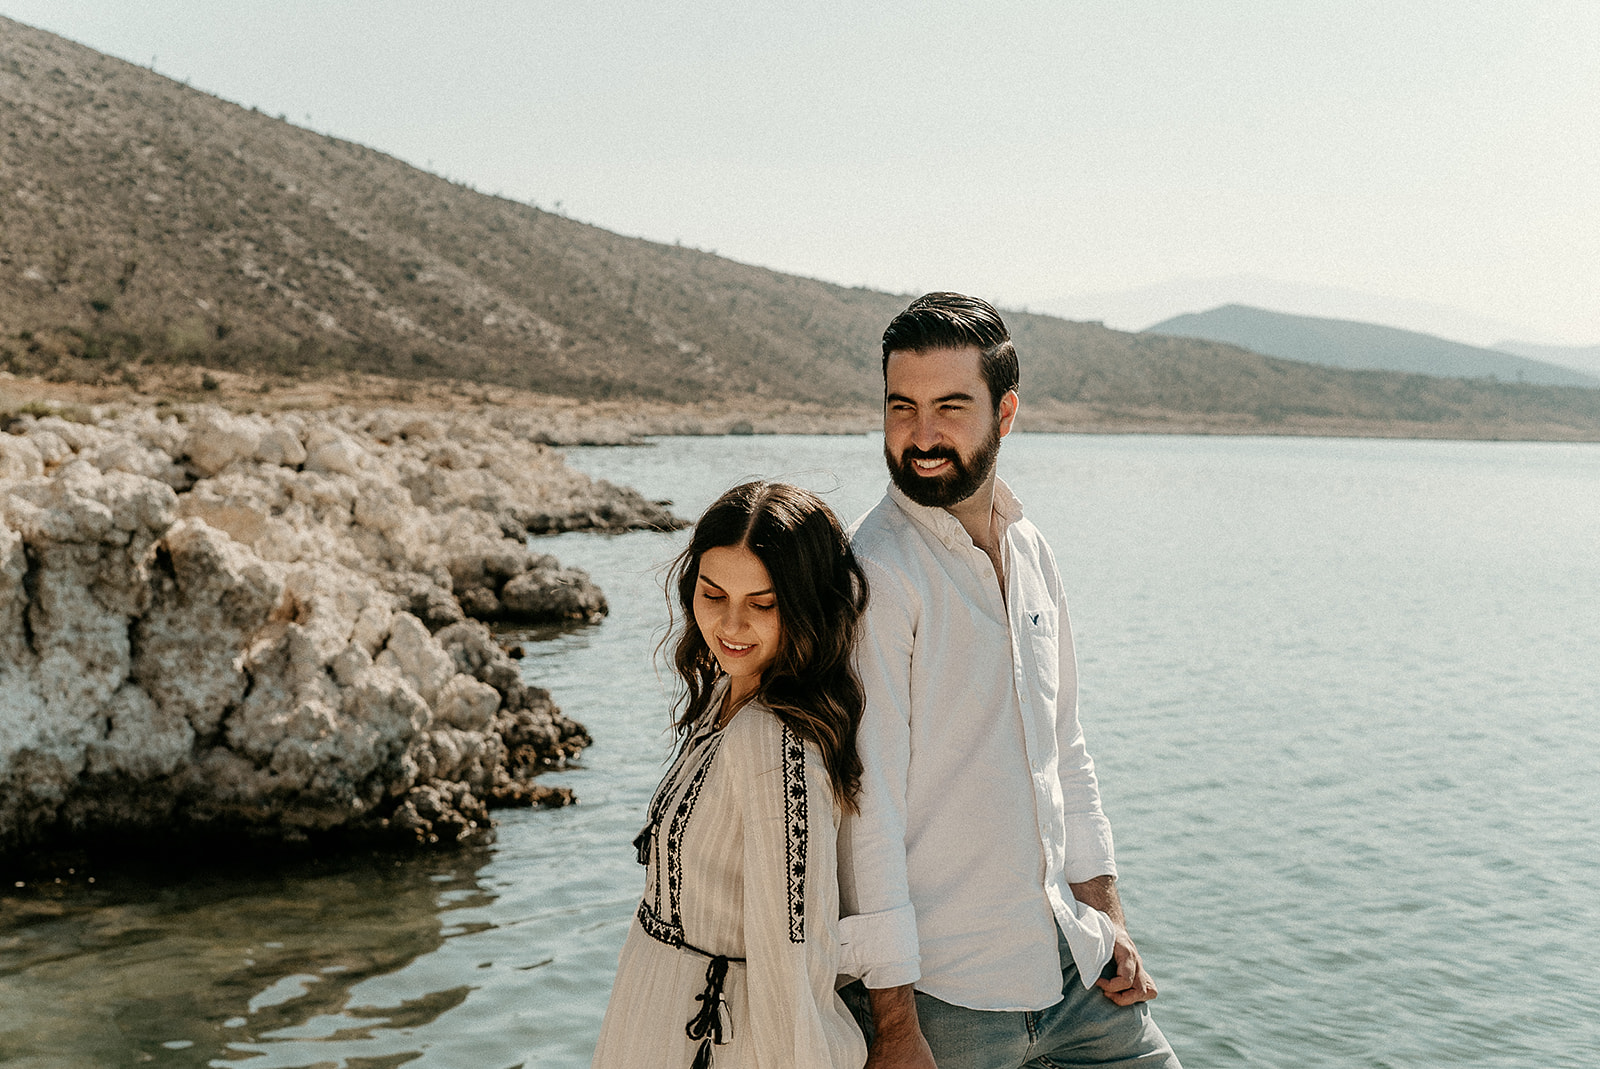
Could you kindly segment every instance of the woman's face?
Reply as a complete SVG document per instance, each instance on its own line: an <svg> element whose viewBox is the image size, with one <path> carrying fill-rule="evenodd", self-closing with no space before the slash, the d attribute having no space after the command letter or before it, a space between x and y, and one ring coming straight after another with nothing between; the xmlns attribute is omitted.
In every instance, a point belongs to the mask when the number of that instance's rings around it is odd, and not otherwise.
<svg viewBox="0 0 1600 1069"><path fill-rule="evenodd" d="M732 703L738 703L753 693L778 651L782 638L780 616L769 573L760 560L746 546L726 546L709 548L700 556L693 609L696 625L723 670L731 677Z"/></svg>

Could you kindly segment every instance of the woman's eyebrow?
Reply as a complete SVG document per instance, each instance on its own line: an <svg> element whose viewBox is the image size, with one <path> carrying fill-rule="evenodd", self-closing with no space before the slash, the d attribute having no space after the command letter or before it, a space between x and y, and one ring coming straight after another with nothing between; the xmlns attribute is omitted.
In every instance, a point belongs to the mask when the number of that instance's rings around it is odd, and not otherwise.
<svg viewBox="0 0 1600 1069"><path fill-rule="evenodd" d="M728 593L725 589L707 576L701 573L699 579L709 585L724 593ZM745 596L753 597L771 595L775 592L770 587L759 591L751 592Z"/></svg>

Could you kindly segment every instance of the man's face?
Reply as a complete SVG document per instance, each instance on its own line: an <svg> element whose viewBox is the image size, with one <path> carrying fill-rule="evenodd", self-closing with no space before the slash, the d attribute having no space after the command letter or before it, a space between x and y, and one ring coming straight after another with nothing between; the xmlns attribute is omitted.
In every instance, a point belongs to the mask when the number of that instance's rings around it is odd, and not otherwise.
<svg viewBox="0 0 1600 1069"><path fill-rule="evenodd" d="M887 364L884 428L885 456L894 484L913 501L924 506L950 508L965 500L984 487L992 476L1001 438L1010 431L1018 403L1014 391L1005 394L997 415L981 370L981 352L975 347L920 352L892 351Z"/></svg>

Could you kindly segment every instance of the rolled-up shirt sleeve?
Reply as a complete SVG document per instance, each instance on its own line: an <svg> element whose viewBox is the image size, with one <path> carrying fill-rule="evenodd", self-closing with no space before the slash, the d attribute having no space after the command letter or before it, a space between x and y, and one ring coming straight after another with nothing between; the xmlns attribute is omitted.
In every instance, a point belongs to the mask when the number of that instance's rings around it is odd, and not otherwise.
<svg viewBox="0 0 1600 1069"><path fill-rule="evenodd" d="M911 667L916 621L914 606L895 575L862 556L871 594L862 637L856 649L856 666L867 696L857 740L863 764L858 813L844 817L838 842L841 909L842 972L862 980L868 988L888 988L916 982L920 977L920 957L915 913L908 886L906 852L908 766L910 757Z"/></svg>

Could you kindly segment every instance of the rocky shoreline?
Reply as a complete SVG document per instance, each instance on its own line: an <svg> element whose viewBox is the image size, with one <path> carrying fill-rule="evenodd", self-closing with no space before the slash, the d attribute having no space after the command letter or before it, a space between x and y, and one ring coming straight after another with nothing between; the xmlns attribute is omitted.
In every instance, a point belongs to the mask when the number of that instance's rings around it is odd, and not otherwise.
<svg viewBox="0 0 1600 1069"><path fill-rule="evenodd" d="M68 842L158 832L283 844L330 838L419 843L455 842L486 830L494 805L566 804L570 793L536 783L537 772L563 766L590 741L583 727L563 715L546 691L527 684L484 622L595 621L607 611L604 596L585 575L527 547L529 533L677 527L665 505L571 471L526 416L513 411L381 409L238 415L213 406L78 410L71 420L43 409L0 414L0 859Z"/></svg>

